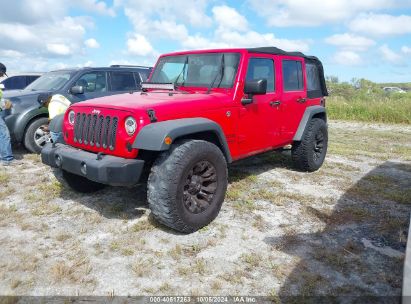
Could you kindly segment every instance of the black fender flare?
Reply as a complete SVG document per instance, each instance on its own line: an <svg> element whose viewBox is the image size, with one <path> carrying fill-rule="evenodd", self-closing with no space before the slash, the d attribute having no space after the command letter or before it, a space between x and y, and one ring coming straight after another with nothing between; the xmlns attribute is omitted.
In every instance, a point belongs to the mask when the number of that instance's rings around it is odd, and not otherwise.
<svg viewBox="0 0 411 304"><path fill-rule="evenodd" d="M294 136L293 140L296 141L300 141L302 138L305 130L308 123L312 118L314 116L321 113L324 113L325 117L325 122L327 122L326 109L326 108L322 106L317 105L315 106L311 106L307 107L301 120L298 128Z"/></svg>
<svg viewBox="0 0 411 304"><path fill-rule="evenodd" d="M212 132L217 136L220 145L228 163L232 162L230 151L223 131L217 123L207 118L186 118L182 119L179 119L163 121L149 124L143 127L138 134L132 146L133 148L151 151L166 151L171 147L165 143L165 138L170 137L173 142L180 137L203 132Z"/></svg>

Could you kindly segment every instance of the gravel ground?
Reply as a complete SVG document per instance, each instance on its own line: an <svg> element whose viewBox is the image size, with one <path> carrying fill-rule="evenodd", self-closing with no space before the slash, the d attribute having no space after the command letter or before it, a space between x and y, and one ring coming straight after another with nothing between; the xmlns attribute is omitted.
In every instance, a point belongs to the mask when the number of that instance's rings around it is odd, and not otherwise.
<svg viewBox="0 0 411 304"><path fill-rule="evenodd" d="M411 127L399 125L375 125L347 122L330 122L330 150L323 167L316 173L301 173L292 169L288 152L272 152L235 163L229 168L230 182L226 200L217 220L194 234L182 235L159 225L151 218L145 195L145 185L133 188L109 188L91 195L77 194L58 182L50 168L41 164L39 157L17 149L17 164L12 167L0 167L0 295L7 295L203 295L265 295L281 299L290 295L401 295L403 264L411 205Z"/></svg>

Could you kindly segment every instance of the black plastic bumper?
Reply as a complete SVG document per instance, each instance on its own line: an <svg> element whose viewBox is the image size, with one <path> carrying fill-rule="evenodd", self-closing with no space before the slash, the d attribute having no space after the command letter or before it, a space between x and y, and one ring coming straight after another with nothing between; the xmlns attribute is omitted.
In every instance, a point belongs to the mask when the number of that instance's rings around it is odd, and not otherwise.
<svg viewBox="0 0 411 304"><path fill-rule="evenodd" d="M144 165L144 161L139 159L128 159L107 155L103 155L99 157L95 154L66 145L62 144L53 145L48 143L42 150L41 157L43 163L52 167L59 168L99 183L116 186L131 186L137 184L143 171Z"/></svg>

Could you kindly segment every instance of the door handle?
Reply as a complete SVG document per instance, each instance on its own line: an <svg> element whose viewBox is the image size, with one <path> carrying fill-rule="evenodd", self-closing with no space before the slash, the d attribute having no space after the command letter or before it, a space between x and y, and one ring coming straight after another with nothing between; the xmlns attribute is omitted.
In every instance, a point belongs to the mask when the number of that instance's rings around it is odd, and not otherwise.
<svg viewBox="0 0 411 304"><path fill-rule="evenodd" d="M278 106L282 103L279 101L271 101L270 104L271 107Z"/></svg>
<svg viewBox="0 0 411 304"><path fill-rule="evenodd" d="M306 102L306 98L299 98L298 97L297 102L302 103Z"/></svg>

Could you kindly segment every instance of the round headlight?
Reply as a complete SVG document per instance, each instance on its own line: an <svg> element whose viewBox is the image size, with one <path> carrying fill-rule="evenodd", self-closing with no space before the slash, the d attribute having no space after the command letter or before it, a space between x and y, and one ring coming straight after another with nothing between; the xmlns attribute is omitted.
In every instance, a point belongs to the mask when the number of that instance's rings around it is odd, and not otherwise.
<svg viewBox="0 0 411 304"><path fill-rule="evenodd" d="M137 124L135 119L132 117L127 117L125 121L125 127L127 134L131 136L132 135L134 134L137 128Z"/></svg>
<svg viewBox="0 0 411 304"><path fill-rule="evenodd" d="M68 115L68 119L70 124L73 125L74 125L75 119L75 113L74 111L70 111Z"/></svg>

